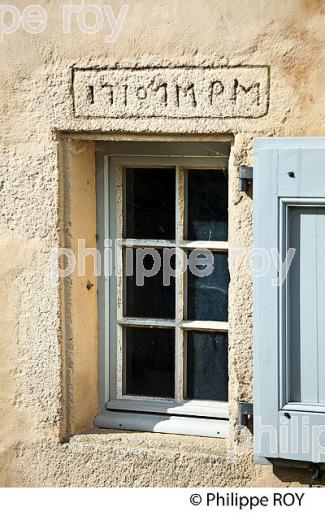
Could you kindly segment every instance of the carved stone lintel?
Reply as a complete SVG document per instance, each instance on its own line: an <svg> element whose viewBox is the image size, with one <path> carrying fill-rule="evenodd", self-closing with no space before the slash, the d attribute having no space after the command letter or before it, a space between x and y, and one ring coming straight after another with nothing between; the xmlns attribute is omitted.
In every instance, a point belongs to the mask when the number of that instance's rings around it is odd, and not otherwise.
<svg viewBox="0 0 325 520"><path fill-rule="evenodd" d="M130 69L126 68L114 69L73 69L73 87L75 117L122 118L142 117L147 118L163 117L184 119L189 118L259 118L267 115L269 104L269 68L265 66L235 66L231 67L206 68L194 67L156 68Z"/></svg>

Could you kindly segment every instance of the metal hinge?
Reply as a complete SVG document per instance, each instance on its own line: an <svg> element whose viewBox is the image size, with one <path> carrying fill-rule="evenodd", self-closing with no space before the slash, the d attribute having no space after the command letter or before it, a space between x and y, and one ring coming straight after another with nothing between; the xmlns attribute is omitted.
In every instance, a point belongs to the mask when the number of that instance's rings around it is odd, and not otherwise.
<svg viewBox="0 0 325 520"><path fill-rule="evenodd" d="M250 167L245 165L241 165L238 169L238 181L239 179L238 187L238 191L243 192L247 192L249 184L252 184L253 180L253 167Z"/></svg>
<svg viewBox="0 0 325 520"><path fill-rule="evenodd" d="M248 427L252 421L253 415L253 403L243 402L244 401L239 401L239 425Z"/></svg>

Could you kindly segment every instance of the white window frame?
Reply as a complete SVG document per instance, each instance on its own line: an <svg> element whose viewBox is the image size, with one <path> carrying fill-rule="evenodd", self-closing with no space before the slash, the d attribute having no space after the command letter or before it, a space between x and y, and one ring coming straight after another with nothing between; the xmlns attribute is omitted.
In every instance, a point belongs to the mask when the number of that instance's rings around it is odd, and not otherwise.
<svg viewBox="0 0 325 520"><path fill-rule="evenodd" d="M101 277L99 284L99 330L100 352L100 412L95 421L95 425L100 427L187 434L214 437L226 437L228 433L228 402L200 400L185 400L183 393L184 386L183 375L184 330L228 332L228 322L198 321L183 321L183 304L186 300L184 289L183 273L179 272L176 277L176 319L128 318L123 317L123 276ZM116 244L117 251L112 253L121 261L122 247L175 247L185 251L196 249L207 249L213 251L228 252L228 242L196 241L184 241L184 231L186 224L183 220L187 169L213 169L224 168L228 170L229 152L225 153L225 143L213 143L220 146L220 151L211 156L203 155L193 155L193 143L182 143L182 155L172 154L171 148L168 144L160 146L156 156L152 151L152 143L139 143L140 155L134 153L134 143L132 149L127 142L125 146L109 144L109 152L101 151L97 153L97 208L98 244L99 250L103 252L104 240L110 240ZM176 167L176 236L174 241L122 239L123 225L123 171L125 167ZM176 367L175 387L176 399L122 395L122 328L126 326L157 326L175 329ZM116 319L110 309L117 309ZM127 153L130 148L133 152Z"/></svg>

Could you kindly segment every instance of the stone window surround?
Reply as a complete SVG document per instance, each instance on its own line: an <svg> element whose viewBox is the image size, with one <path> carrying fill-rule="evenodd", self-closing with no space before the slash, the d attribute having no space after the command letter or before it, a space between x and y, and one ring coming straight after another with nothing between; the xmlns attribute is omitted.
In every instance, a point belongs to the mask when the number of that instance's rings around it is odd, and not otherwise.
<svg viewBox="0 0 325 520"><path fill-rule="evenodd" d="M62 383L63 417L61 432L62 439L77 434L93 431L93 421L99 410L98 332L97 299L97 281L92 271L92 258L86 264L85 276L81 277L74 274L69 278L60 280L61 306L62 369ZM238 203L243 197L237 193L237 167L234 163L234 158L245 154L240 138L238 145L232 134L198 135L159 135L75 134L61 134L59 138L60 186L60 210L59 215L60 237L60 247L69 247L76 253L78 238L85 238L87 247L96 247L96 231L95 140L167 141L190 140L214 141L221 140L228 142L232 145L229 164L229 245L237 245L233 234L233 217ZM234 299L234 293L231 280L229 291L229 327L230 331L229 342L229 392L230 422L234 425L237 421L237 400L243 398L243 389L238 396L237 374L233 368L235 353L232 349L231 331L234 325L232 308ZM252 383L251 378L246 383L251 392ZM92 285L91 289L86 289L89 281ZM214 441L221 442L221 438Z"/></svg>

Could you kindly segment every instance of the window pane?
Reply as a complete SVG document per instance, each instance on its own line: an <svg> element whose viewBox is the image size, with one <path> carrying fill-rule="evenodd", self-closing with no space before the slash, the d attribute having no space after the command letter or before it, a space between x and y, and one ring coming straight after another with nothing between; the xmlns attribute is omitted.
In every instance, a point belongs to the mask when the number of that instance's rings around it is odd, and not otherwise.
<svg viewBox="0 0 325 520"><path fill-rule="evenodd" d="M192 252L190 258L190 265L187 270L187 280L188 284L187 291L187 320L227 321L228 317L228 288L229 282L228 259L227 253L211 252L203 252L203 254L213 255L213 271L210 275L202 277L197 276L191 267L195 262L194 252ZM208 268L203 267L197 267L198 272L204 273Z"/></svg>
<svg viewBox="0 0 325 520"><path fill-rule="evenodd" d="M198 399L228 401L228 334L220 333L191 332L186 333L187 341L187 399Z"/></svg>
<svg viewBox="0 0 325 520"><path fill-rule="evenodd" d="M127 168L125 176L126 182L126 200L125 231L124 236L128 238L149 239L175 239L175 169L169 168Z"/></svg>
<svg viewBox="0 0 325 520"><path fill-rule="evenodd" d="M150 248L146 249L142 248L132 249L128 248L127 253L124 254L124 259L132 250L133 254L133 261L128 261L133 267L133 276L126 276L126 304L125 308L126 316L131 317L143 317L173 319L175 318L175 277L171 276L164 281L163 258L163 250L154 249ZM175 256L171 255L170 262L171 270L175 270ZM129 270L125 266L125 274ZM154 276L147 276L154 273Z"/></svg>
<svg viewBox="0 0 325 520"><path fill-rule="evenodd" d="M192 240L204 240L227 241L228 237L228 173L222 170L188 170L188 189L187 212L187 239Z"/></svg>
<svg viewBox="0 0 325 520"><path fill-rule="evenodd" d="M174 350L175 334L173 329L139 328L127 327L125 330L126 341L125 350L126 355L125 364L125 373L126 377L125 392L128 395L136 395L158 397L174 398L174 381L175 359Z"/></svg>

